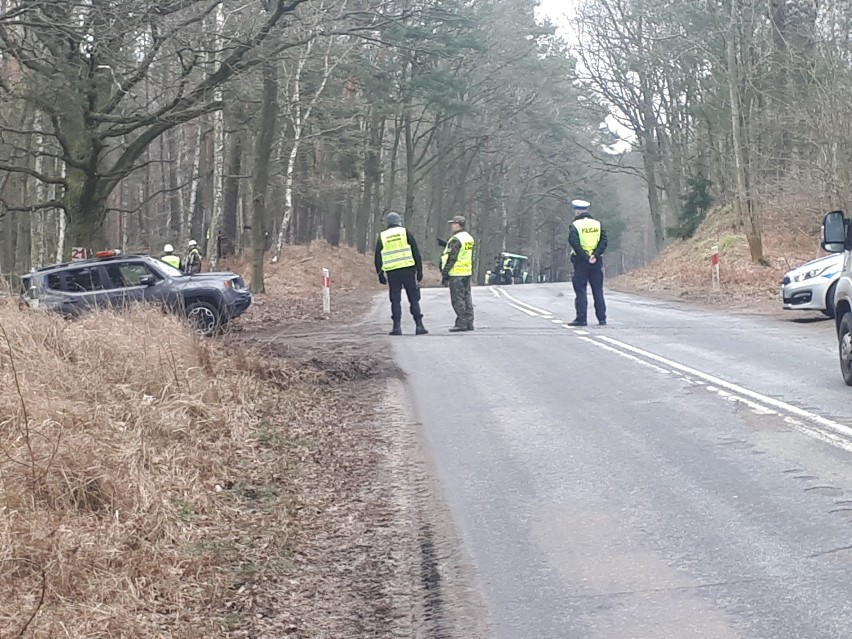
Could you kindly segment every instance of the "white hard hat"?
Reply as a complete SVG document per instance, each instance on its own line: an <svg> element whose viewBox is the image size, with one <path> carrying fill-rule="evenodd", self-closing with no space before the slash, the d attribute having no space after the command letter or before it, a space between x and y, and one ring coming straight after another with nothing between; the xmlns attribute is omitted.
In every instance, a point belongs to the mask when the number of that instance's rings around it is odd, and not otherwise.
<svg viewBox="0 0 852 639"><path fill-rule="evenodd" d="M194 240L189 240L188 245L188 247L192 248L197 246L197 242Z"/></svg>
<svg viewBox="0 0 852 639"><path fill-rule="evenodd" d="M174 251L174 247L170 244L166 244L164 247L164 252L169 253L173 252Z"/></svg>

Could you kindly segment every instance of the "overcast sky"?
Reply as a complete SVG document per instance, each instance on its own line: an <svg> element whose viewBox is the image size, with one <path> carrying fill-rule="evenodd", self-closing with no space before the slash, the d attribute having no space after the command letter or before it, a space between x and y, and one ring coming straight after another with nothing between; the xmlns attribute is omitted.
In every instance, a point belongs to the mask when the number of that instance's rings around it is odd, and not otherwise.
<svg viewBox="0 0 852 639"><path fill-rule="evenodd" d="M559 27L560 35L568 41L572 47L576 44L569 21L574 15L574 9L579 0L540 0L538 12L540 17L546 17ZM634 139L632 132L618 124L612 117L607 117L607 125L620 136L629 140ZM616 150L623 151L631 146L625 142L614 145Z"/></svg>
<svg viewBox="0 0 852 639"><path fill-rule="evenodd" d="M573 17L574 6L577 0L540 0L539 5L539 14L546 16L553 22L561 27L564 36L568 36L567 29L567 18Z"/></svg>

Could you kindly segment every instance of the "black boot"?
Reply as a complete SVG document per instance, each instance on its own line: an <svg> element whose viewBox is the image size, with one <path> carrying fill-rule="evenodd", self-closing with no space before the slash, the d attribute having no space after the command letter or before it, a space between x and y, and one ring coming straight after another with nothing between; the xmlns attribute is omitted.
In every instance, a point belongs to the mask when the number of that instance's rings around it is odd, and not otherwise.
<svg viewBox="0 0 852 639"><path fill-rule="evenodd" d="M425 335L429 333L429 332L425 327L422 322L422 320L417 320L416 323L416 329L415 334L418 335Z"/></svg>
<svg viewBox="0 0 852 639"><path fill-rule="evenodd" d="M400 321L394 321L392 330L389 333L389 335L402 335L401 325Z"/></svg>

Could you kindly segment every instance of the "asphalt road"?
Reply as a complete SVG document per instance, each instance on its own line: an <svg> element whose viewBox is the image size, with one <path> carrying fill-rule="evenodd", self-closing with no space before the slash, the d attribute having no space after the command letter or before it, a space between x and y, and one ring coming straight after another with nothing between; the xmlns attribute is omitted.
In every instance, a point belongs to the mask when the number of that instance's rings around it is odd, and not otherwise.
<svg viewBox="0 0 852 639"><path fill-rule="evenodd" d="M446 290L425 290L423 305L430 336L414 337L410 317L403 322L407 335L393 339L395 356L406 374L412 402L485 605L493 637L509 639L582 638L842 638L852 636L852 392L840 378L831 324L736 315L609 293L610 326L577 330L563 325L573 318L573 294L568 284L475 289L476 333L447 334L453 318ZM389 328L387 301L381 300L374 313L376 330Z"/></svg>

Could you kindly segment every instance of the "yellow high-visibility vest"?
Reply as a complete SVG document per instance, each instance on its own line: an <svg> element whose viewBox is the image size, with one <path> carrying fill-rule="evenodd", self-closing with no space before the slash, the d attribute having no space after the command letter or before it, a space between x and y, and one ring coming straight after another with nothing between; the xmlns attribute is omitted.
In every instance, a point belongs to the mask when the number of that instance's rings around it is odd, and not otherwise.
<svg viewBox="0 0 852 639"><path fill-rule="evenodd" d="M177 269L181 269L181 260L179 256L172 254L168 254L161 257L161 261Z"/></svg>
<svg viewBox="0 0 852 639"><path fill-rule="evenodd" d="M577 229L582 250L588 255L591 256L597 248L601 238L601 233L602 227L600 221L590 218L581 218L574 221L572 225Z"/></svg>
<svg viewBox="0 0 852 639"><path fill-rule="evenodd" d="M473 252L475 241L473 237L465 231L459 231L451 239L457 239L460 243L460 249L455 263L449 272L449 276L471 276L473 273ZM444 268L448 259L449 253L449 241L441 257L441 267Z"/></svg>
<svg viewBox="0 0 852 639"><path fill-rule="evenodd" d="M382 245L381 255L382 265L382 269L384 272L415 266L415 262L412 249L407 238L407 230L403 227L392 227L387 229L380 234Z"/></svg>

